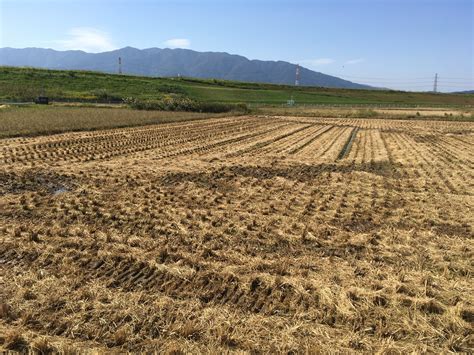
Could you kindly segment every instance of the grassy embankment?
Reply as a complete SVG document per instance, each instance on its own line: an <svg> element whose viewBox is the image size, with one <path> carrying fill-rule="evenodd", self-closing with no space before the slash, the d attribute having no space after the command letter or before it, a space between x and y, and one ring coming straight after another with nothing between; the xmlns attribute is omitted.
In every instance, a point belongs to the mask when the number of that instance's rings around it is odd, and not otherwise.
<svg viewBox="0 0 474 355"><path fill-rule="evenodd" d="M220 109L226 106L239 108L238 102L253 105L253 114L351 118L355 117L370 118L418 119L473 120L474 95L457 95L369 90L356 90L298 87L264 84L182 78L155 78L108 74L80 71L64 71L22 68L0 67L0 101L8 102L31 101L42 92L55 101L81 102L86 105L98 102L122 102L122 98L133 98L145 103L152 102L151 109L164 108L153 104L165 102L198 104L190 110L207 110ZM204 118L218 116L206 113L150 111L129 110L123 105L118 109L99 107L42 107L34 105L21 107L4 107L0 109L0 138L59 133L63 132L135 126ZM387 110L383 108L392 105L417 106L415 110ZM292 96L299 105L293 107L285 107L286 100ZM450 109L441 111L432 107L444 107ZM174 106L172 110L179 110L183 106ZM338 104L343 107L331 107Z"/></svg>
<svg viewBox="0 0 474 355"><path fill-rule="evenodd" d="M187 98L206 103L244 103L252 105L284 105L292 96L297 104L312 105L388 105L437 107L442 106L474 106L474 95L420 93L380 90L359 90L310 87L293 87L293 86L185 78L157 78L109 74L85 71L66 71L24 68L0 67L0 101L30 101L43 92L54 100L101 102L113 101L118 102L127 97L131 97L141 100L154 100L169 95Z"/></svg>

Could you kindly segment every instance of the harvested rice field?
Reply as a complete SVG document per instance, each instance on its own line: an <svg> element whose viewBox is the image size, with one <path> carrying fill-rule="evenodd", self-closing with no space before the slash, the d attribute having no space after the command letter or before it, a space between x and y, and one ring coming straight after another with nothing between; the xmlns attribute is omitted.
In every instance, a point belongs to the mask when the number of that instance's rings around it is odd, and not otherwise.
<svg viewBox="0 0 474 355"><path fill-rule="evenodd" d="M237 352L254 353L359 352L472 352L474 345L473 235L474 213L474 122L363 119L334 119L272 116L244 116L45 136L0 139L0 350L47 352L159 351L165 353L212 353Z"/></svg>

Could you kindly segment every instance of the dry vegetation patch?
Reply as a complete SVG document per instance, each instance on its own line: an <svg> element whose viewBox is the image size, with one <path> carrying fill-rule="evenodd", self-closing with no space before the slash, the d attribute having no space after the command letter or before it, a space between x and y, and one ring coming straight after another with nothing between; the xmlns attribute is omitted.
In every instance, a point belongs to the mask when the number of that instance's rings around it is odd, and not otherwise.
<svg viewBox="0 0 474 355"><path fill-rule="evenodd" d="M422 121L427 120L452 121L466 121L470 122L474 121L474 111L472 106L461 107L448 109L444 108L415 107L411 108L400 108L381 105L366 105L358 107L355 105L354 107L341 105L340 106L308 105L303 104L292 107L264 106L257 108L256 111L262 114L309 117L320 117L325 118L329 117L342 118L363 118L411 120L418 120Z"/></svg>
<svg viewBox="0 0 474 355"><path fill-rule="evenodd" d="M225 352L261 352L270 353L331 351L398 352L472 352L473 308L472 285L474 181L474 125L469 122L263 117L233 117L27 138L13 138L0 140L0 347L4 350L49 352L96 351Z"/></svg>
<svg viewBox="0 0 474 355"><path fill-rule="evenodd" d="M0 110L0 138L23 136L33 136L66 132L73 131L88 131L100 129L135 126L184 121L214 117L219 115L206 113L184 112L144 111L133 110L121 107L102 107L98 105L95 107L68 107L59 105L58 107L16 107L10 106Z"/></svg>

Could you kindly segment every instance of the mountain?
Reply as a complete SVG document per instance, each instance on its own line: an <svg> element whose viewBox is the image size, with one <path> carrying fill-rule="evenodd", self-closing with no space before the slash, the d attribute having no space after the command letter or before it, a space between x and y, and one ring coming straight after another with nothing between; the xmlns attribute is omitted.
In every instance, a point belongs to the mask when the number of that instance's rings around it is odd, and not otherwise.
<svg viewBox="0 0 474 355"><path fill-rule="evenodd" d="M165 77L179 75L189 77L218 79L279 84L294 84L295 78L296 65L282 61L272 61L250 60L242 56L218 52L201 52L185 49L169 49L151 48L142 50L130 47L126 47L118 50L100 53L87 53L79 50L59 51L50 49L34 48L17 49L13 48L0 48L0 65L7 66L23 66L54 69L89 70L113 73L118 72L118 57L122 57L122 70L124 74ZM355 83L301 67L300 72L300 86L315 86L341 88L366 89L374 89L372 87Z"/></svg>

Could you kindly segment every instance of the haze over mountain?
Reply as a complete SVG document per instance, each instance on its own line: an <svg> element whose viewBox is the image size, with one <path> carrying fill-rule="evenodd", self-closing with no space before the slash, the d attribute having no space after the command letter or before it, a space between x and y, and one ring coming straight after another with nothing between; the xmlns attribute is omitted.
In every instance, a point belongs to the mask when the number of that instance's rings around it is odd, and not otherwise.
<svg viewBox="0 0 474 355"><path fill-rule="evenodd" d="M187 49L169 49L151 48L142 50L130 47L126 47L118 50L100 53L89 53L77 50L59 51L51 49L33 48L16 49L12 48L0 48L0 65L7 66L26 66L53 69L90 70L111 73L118 73L118 57L122 57L122 73L127 74L164 77L180 75L190 77L207 78L280 84L294 84L295 78L296 65L288 62L280 61L272 61L250 60L242 56L219 52L199 52ZM301 67L300 72L300 85L360 89L370 89L370 86L355 83Z"/></svg>

